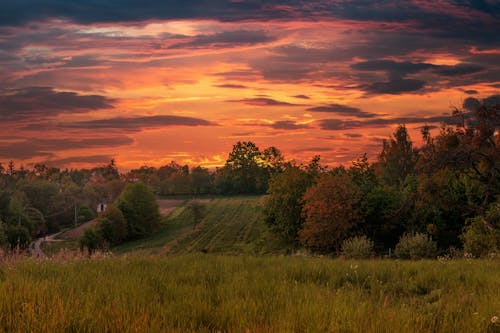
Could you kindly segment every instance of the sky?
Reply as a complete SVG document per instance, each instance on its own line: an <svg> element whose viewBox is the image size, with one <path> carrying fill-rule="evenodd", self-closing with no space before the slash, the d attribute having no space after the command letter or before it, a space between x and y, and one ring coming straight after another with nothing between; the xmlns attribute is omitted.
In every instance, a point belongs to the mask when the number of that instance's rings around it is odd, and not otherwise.
<svg viewBox="0 0 500 333"><path fill-rule="evenodd" d="M421 126L429 125L435 135L454 107L460 107L467 97L483 98L500 93L500 1L458 1L278 0L83 0L75 1L43 0L17 0L3 3L0 13L0 160L4 165L11 160L28 168L37 162L60 167L88 167L105 164L113 158L122 171L143 166L160 166L172 162L212 168L223 164L236 141L253 141L261 148L277 146L288 159L305 162L320 154L323 162L331 165L348 164L365 153L374 161L386 140L400 123L407 127L415 144L419 146Z"/></svg>

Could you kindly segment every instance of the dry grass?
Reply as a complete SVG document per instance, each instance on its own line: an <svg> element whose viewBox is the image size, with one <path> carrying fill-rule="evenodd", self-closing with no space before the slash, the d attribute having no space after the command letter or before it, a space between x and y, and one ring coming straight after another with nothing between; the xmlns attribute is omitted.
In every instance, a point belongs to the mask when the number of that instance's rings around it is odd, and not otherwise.
<svg viewBox="0 0 500 333"><path fill-rule="evenodd" d="M20 256L2 258L0 265L0 332L218 332L416 332L498 332L499 327L491 322L491 318L500 314L500 264L499 260L419 261L350 261L313 258L194 255L173 257L130 256L114 257L101 254L90 260L84 256L69 253L51 260L38 261Z"/></svg>

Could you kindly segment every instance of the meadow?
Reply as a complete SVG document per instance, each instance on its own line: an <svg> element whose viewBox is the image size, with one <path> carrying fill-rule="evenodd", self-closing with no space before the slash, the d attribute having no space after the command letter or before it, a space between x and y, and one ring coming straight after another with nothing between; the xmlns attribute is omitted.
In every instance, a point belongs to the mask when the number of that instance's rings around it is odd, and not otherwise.
<svg viewBox="0 0 500 333"><path fill-rule="evenodd" d="M41 260L4 258L0 265L0 332L266 332L498 332L500 327L490 322L500 309L500 262L496 260L404 261L387 260L349 261L340 259L274 256L222 256L207 254L194 254L175 256L125 255L88 259L82 258Z"/></svg>

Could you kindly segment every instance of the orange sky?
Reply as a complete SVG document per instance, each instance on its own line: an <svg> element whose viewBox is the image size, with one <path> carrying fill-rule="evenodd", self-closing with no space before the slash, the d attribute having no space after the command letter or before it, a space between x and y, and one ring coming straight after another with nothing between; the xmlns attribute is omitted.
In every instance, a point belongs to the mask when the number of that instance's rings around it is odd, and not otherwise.
<svg viewBox="0 0 500 333"><path fill-rule="evenodd" d="M180 0L147 8L132 0L129 10L111 1L105 9L94 7L93 2L83 0L80 7L58 6L47 0L42 8L9 4L0 19L0 162L14 161L27 166L40 162L62 167L85 167L103 164L113 157L122 170L148 165L157 166L173 161L210 167L222 165L235 141L252 140L260 147L276 146L290 159L305 161L319 153L328 164L347 163L365 153L374 158L381 148L381 139L388 137L398 124L406 124L415 142L420 143L419 127L426 124L437 127L454 106L460 106L467 97L481 98L497 94L500 86L499 6L491 2L467 6L449 1L432 2L414 1L403 5L388 2L288 1L194 1L188 6Z"/></svg>

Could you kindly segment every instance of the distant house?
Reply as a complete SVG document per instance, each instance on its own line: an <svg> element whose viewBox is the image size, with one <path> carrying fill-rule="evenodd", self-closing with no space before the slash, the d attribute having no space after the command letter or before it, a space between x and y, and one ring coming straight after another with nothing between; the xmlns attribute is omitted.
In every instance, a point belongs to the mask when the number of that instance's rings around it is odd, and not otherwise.
<svg viewBox="0 0 500 333"><path fill-rule="evenodd" d="M96 210L98 214L99 213L104 212L107 208L107 204L103 203L99 203Z"/></svg>

